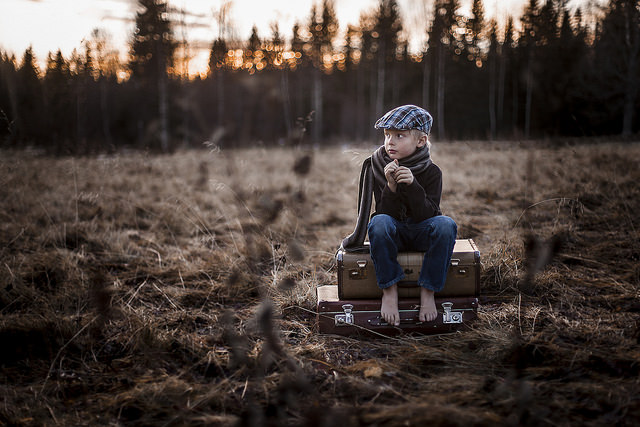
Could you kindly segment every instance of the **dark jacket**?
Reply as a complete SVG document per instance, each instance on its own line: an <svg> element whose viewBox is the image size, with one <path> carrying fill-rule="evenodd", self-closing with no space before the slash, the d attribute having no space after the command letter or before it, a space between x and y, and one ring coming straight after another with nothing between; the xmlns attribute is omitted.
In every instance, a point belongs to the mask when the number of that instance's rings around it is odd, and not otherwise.
<svg viewBox="0 0 640 427"><path fill-rule="evenodd" d="M416 222L420 222L432 217L442 214L439 206L442 192L442 173L439 167L433 163L423 172L414 176L413 182L409 185L403 184L399 184L395 193L390 190L387 184L383 186L375 183L373 190L375 202L375 212L371 215L382 214L387 214L399 220L403 221L409 218Z"/></svg>

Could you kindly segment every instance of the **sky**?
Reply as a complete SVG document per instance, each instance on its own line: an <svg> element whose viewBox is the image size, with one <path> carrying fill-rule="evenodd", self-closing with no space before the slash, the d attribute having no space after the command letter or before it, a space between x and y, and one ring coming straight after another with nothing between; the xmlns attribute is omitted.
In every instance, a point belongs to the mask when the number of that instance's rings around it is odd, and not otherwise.
<svg viewBox="0 0 640 427"><path fill-rule="evenodd" d="M128 51L128 43L133 32L137 0L0 0L0 50L15 54L19 61L25 50L31 45L41 67L45 64L47 53L61 50L66 59L74 49L82 50L83 40L90 38L94 29L101 29L107 34L111 47L118 50L124 59ZM260 36L264 38L271 36L271 25L278 23L280 34L289 40L291 36L291 29L295 22L306 23L313 4L322 0L168 0L169 5L174 8L184 10L183 18L188 27L184 35L191 45L202 47L190 63L190 70L197 72L206 72L208 49L218 33L215 15L225 1L231 1L230 22L235 36L242 40L247 40L252 28L256 24ZM362 12L372 10L379 0L333 0L341 31L345 30L348 24L357 24ZM498 16L499 20L508 14L520 16L527 0L484 0L486 16ZM415 28L425 15L424 5L432 3L426 0L397 0L406 26ZM422 44L423 30L411 36L414 46ZM470 9L471 0L461 0L463 14ZM591 0L573 0L568 3L571 8ZM182 37L180 29L174 29L176 37Z"/></svg>

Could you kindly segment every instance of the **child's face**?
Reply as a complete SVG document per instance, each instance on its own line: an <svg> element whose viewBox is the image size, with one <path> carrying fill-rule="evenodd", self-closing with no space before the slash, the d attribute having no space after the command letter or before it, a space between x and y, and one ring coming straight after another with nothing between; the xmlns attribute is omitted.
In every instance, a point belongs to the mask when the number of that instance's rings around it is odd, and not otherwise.
<svg viewBox="0 0 640 427"><path fill-rule="evenodd" d="M400 160L413 154L418 147L424 146L427 142L427 136L418 137L418 132L413 132L410 130L406 130L384 129L384 134L385 138L384 143L385 149L390 158Z"/></svg>

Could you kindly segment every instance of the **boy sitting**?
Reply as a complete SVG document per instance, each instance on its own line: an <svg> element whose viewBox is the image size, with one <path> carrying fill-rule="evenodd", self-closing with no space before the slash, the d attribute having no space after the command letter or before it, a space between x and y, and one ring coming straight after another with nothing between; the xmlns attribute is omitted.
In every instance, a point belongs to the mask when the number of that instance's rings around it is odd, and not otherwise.
<svg viewBox="0 0 640 427"><path fill-rule="evenodd" d="M457 231L456 223L450 218L442 215L439 207L442 189L442 171L431 161L429 135L433 120L428 111L413 105L404 105L389 111L375 123L375 129L384 129L384 145L378 148L370 158L371 165L369 174L372 184L360 190L363 202L367 199L366 191L372 188L376 206L367 227L370 244L370 252L374 265L378 285L383 291L381 310L381 317L391 325L400 325L397 283L406 277L397 260L397 252L408 251L425 252L418 283L421 288L421 297L419 321L428 323L438 317L433 293L440 291L444 286L455 242ZM343 240L343 247L347 248L365 237L358 230L364 211L368 212L365 203L361 205L355 233ZM366 181L367 168L363 165L363 175Z"/></svg>

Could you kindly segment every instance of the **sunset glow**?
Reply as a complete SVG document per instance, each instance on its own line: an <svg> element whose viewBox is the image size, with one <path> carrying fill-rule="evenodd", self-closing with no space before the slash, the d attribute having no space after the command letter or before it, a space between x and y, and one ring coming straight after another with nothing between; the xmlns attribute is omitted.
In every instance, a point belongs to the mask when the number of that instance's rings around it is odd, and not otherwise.
<svg viewBox="0 0 640 427"><path fill-rule="evenodd" d="M90 39L95 29L100 29L107 39L106 50L117 54L121 61L126 61L130 41L133 33L136 8L136 0L86 0L82 2L71 0L3 0L0 6L0 50L14 54L19 61L26 48L32 46L39 64L43 69L48 52L55 53L59 48L66 59L74 52L84 52L84 44ZM251 0L169 0L175 40L178 41L176 74L205 75L208 70L209 53L213 40L221 35L239 45L248 39L252 26L256 25L261 39L269 38L276 23L286 46L291 37L291 29L297 21L303 31L309 19L311 7L319 0L272 0L268 2ZM425 22L431 14L429 3L422 0L397 0L405 22L404 32L416 61L425 40ZM358 24L361 14L375 9L378 0L335 0L335 10L340 26L338 34L341 41L349 24ZM485 2L485 19L496 16L500 22L507 14L519 17L526 0L495 1L489 0ZM227 60L234 69L260 70L264 65L255 57L252 64L244 64L239 46L234 46ZM327 69L344 65L344 55L337 54L323 59ZM278 61L295 67L295 53L284 51L278 54ZM226 25L219 26L219 11L224 3L230 4ZM472 0L462 0L460 12L468 14ZM570 1L570 6L585 5L588 1Z"/></svg>

